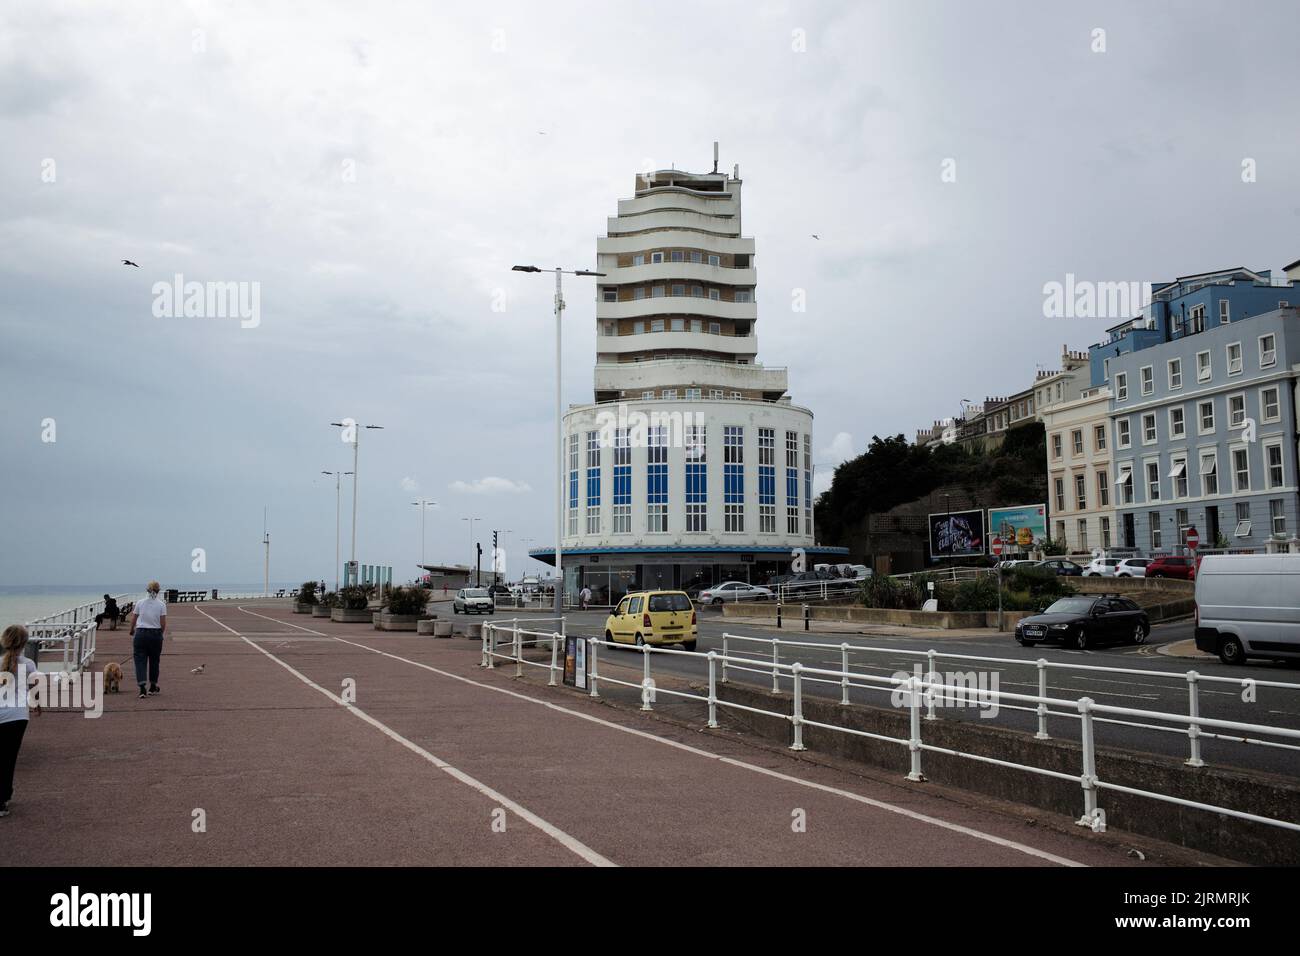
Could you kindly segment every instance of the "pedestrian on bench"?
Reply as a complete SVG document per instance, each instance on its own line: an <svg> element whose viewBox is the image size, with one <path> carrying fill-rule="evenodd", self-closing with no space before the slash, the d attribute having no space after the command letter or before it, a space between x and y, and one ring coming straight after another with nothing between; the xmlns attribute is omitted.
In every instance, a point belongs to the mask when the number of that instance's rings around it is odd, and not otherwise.
<svg viewBox="0 0 1300 956"><path fill-rule="evenodd" d="M109 621L111 625L110 630L115 630L119 621L120 615L119 608L115 600L110 595L104 594L104 610L100 614L96 615L95 622L97 627L101 626L105 620Z"/></svg>

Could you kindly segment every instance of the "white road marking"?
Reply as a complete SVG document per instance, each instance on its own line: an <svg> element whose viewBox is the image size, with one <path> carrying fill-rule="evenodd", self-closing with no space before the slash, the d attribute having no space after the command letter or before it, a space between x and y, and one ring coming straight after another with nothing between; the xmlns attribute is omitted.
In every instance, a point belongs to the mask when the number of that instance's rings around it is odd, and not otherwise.
<svg viewBox="0 0 1300 956"><path fill-rule="evenodd" d="M499 693L602 726L668 746L707 759L714 760L801 786L835 795L843 798L994 844L1063 866L1082 867L1086 864L1040 850L1033 847L871 798L762 767L729 757L722 756L646 732L609 721L505 688L489 685L366 645L336 637L337 641L387 657L475 687Z"/></svg>
<svg viewBox="0 0 1300 956"><path fill-rule="evenodd" d="M523 820L554 839L567 849L593 865L611 867L617 865L576 839L497 791L458 769L401 735L373 717L324 688L244 635L208 614L200 608L194 608L215 623L244 640L247 644L275 662L304 683L429 762L452 777L514 813ZM256 614L241 607L245 613Z"/></svg>

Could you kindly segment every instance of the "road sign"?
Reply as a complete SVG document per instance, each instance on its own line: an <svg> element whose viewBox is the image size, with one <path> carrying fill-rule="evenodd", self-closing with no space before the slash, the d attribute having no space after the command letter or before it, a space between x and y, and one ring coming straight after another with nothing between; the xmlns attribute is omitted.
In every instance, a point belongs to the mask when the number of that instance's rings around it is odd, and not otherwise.
<svg viewBox="0 0 1300 956"><path fill-rule="evenodd" d="M1189 549L1196 550L1199 544L1199 535L1194 526L1188 529L1186 536L1186 543Z"/></svg>
<svg viewBox="0 0 1300 956"><path fill-rule="evenodd" d="M995 536L992 541L992 552L994 556L1000 556L1003 549L1003 542L1001 536Z"/></svg>

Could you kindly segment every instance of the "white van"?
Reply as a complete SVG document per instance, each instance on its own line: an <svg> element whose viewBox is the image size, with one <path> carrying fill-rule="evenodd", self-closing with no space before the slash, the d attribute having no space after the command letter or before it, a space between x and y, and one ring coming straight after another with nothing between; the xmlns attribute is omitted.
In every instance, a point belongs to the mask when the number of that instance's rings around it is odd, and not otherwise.
<svg viewBox="0 0 1300 956"><path fill-rule="evenodd" d="M1285 659L1300 659L1300 554L1277 554L1273 555L1207 555L1201 560L1195 579L1196 622L1195 642L1198 649L1217 654L1225 664L1238 664L1251 657Z"/></svg>

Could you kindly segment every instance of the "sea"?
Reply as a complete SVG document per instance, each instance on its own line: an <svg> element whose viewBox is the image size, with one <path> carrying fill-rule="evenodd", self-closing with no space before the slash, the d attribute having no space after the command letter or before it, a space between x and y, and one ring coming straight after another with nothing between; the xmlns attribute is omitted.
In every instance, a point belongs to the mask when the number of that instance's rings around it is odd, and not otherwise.
<svg viewBox="0 0 1300 956"><path fill-rule="evenodd" d="M119 584L66 585L28 585L12 586L0 585L0 628L15 623L25 623L85 604L101 600L105 593L116 596L126 594L126 600L135 600L143 595L139 583ZM262 581L252 583L212 584L219 592L242 593L261 593L263 589ZM297 590L300 582L272 582L270 586L272 593L282 588Z"/></svg>

